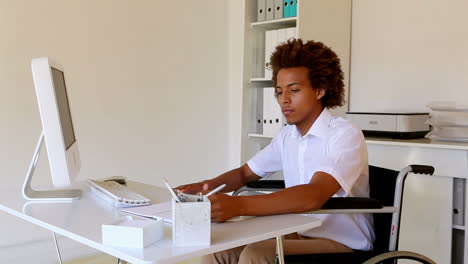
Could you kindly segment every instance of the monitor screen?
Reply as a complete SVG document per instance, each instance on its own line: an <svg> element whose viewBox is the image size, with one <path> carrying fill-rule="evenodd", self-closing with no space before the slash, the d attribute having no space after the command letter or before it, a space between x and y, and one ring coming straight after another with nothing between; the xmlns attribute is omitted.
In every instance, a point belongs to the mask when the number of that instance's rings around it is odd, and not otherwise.
<svg viewBox="0 0 468 264"><path fill-rule="evenodd" d="M75 141L75 136L71 116L66 88L64 76L63 72L55 68L51 67L54 86L60 119L61 128L62 128L65 146L67 150L72 146Z"/></svg>

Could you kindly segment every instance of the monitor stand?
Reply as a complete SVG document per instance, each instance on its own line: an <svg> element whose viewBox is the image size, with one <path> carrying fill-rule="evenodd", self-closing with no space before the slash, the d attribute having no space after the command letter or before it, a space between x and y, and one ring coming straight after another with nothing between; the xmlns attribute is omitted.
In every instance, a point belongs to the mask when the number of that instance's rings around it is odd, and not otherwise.
<svg viewBox="0 0 468 264"><path fill-rule="evenodd" d="M36 166L44 140L44 135L42 130L32 158L25 181L23 185L23 197L28 200L37 201L69 201L81 198L81 190L77 189L50 190L34 190L31 186L32 179Z"/></svg>

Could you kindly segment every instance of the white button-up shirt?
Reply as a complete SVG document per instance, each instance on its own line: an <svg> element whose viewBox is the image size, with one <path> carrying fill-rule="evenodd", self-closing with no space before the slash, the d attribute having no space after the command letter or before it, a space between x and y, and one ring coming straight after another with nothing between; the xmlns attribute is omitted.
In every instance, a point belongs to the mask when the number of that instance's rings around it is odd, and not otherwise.
<svg viewBox="0 0 468 264"><path fill-rule="evenodd" d="M267 177L277 171L283 171L284 178L286 187L304 184L308 184L315 172L321 171L329 174L337 180L341 188L333 197L369 197L367 147L361 130L343 118L335 117L325 108L306 134L301 136L295 125L289 125L284 127L268 146L259 152L247 163L251 170L260 177ZM302 235L310 237L318 237L331 239L358 250L371 250L374 234L371 215L365 214L318 214L312 216L322 220L322 226L301 232Z"/></svg>

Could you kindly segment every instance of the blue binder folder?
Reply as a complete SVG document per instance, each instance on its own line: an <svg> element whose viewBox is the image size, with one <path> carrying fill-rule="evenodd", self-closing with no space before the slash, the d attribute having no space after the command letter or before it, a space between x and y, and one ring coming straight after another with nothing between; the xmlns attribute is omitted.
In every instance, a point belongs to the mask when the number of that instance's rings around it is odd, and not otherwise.
<svg viewBox="0 0 468 264"><path fill-rule="evenodd" d="M283 17L285 18L290 17L290 13L289 2L292 0L283 0Z"/></svg>
<svg viewBox="0 0 468 264"><path fill-rule="evenodd" d="M290 17L296 17L297 15L297 0L290 0L290 4L289 6L290 10L289 11Z"/></svg>

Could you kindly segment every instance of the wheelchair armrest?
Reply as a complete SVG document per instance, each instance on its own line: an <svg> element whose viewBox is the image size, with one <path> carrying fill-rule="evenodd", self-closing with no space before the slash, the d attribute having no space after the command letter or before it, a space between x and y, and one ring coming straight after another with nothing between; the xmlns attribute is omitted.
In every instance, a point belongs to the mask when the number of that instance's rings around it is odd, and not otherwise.
<svg viewBox="0 0 468 264"><path fill-rule="evenodd" d="M409 165L410 168L411 166L411 172L415 173L416 174L426 174L433 175L434 171L435 171L434 167L425 165L416 165L412 164L414 165Z"/></svg>
<svg viewBox="0 0 468 264"><path fill-rule="evenodd" d="M273 192L285 188L285 185L283 180L256 180L258 181L253 181L248 183L244 186L233 192L233 196L236 196L243 192L259 192L263 191L268 192Z"/></svg>
<svg viewBox="0 0 468 264"><path fill-rule="evenodd" d="M383 206L381 202L377 200L372 198L356 197L332 197L323 205L321 209L379 209L383 208Z"/></svg>
<svg viewBox="0 0 468 264"><path fill-rule="evenodd" d="M355 213L362 214L385 214L394 213L399 210L398 209L398 208L391 206L386 206L380 209L321 209L310 211L305 212L302 214L357 214Z"/></svg>
<svg viewBox="0 0 468 264"><path fill-rule="evenodd" d="M321 209L305 212L307 214L339 214L362 213L393 213L398 209L395 207L384 207L382 203L377 200L372 198L356 197L332 197L323 205Z"/></svg>
<svg viewBox="0 0 468 264"><path fill-rule="evenodd" d="M246 184L246 186L250 187L251 188L273 189L281 189L285 188L285 184L283 180L256 180L258 181L253 181Z"/></svg>
<svg viewBox="0 0 468 264"><path fill-rule="evenodd" d="M332 197L323 205L321 209L380 209L384 207L381 202L375 199L370 198L358 197ZM285 184L283 180L259 180L257 181L249 182L234 193L236 195L242 192L249 191L274 191L279 190L285 188Z"/></svg>

